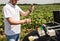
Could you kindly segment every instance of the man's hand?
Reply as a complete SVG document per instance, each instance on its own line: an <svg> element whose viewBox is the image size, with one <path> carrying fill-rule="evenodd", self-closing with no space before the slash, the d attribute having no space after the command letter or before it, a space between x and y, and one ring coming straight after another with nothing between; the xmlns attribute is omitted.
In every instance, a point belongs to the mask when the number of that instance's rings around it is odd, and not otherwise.
<svg viewBox="0 0 60 41"><path fill-rule="evenodd" d="M28 24L29 23L31 22L31 19L26 19Z"/></svg>
<svg viewBox="0 0 60 41"><path fill-rule="evenodd" d="M34 5L32 3L29 8L29 10L31 13L34 9Z"/></svg>
<svg viewBox="0 0 60 41"><path fill-rule="evenodd" d="M26 16L30 14L34 9L34 6L32 5L31 4L29 8L25 13L24 11L20 11L20 13L22 16Z"/></svg>
<svg viewBox="0 0 60 41"><path fill-rule="evenodd" d="M22 20L22 23L30 23L31 21L30 17L29 19L26 19Z"/></svg>

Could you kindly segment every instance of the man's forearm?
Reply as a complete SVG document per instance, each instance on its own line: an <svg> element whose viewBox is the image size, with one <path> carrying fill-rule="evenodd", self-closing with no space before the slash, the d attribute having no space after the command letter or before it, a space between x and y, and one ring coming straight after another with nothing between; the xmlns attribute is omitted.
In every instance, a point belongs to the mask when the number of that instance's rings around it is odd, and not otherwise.
<svg viewBox="0 0 60 41"><path fill-rule="evenodd" d="M26 16L30 14L31 13L30 10L26 10L28 11L23 12L25 11L21 11L20 13L22 16Z"/></svg>
<svg viewBox="0 0 60 41"><path fill-rule="evenodd" d="M7 21L12 25L16 25L26 23L26 19L22 20L17 21L19 20L15 20L11 18L7 18Z"/></svg>
<svg viewBox="0 0 60 41"><path fill-rule="evenodd" d="M27 14L25 16L29 15L31 12L32 11L28 10L24 13Z"/></svg>
<svg viewBox="0 0 60 41"><path fill-rule="evenodd" d="M30 14L34 9L34 6L32 4L26 12L22 11L20 11L20 13L22 16L26 16Z"/></svg>
<svg viewBox="0 0 60 41"><path fill-rule="evenodd" d="M8 22L12 25L16 25L25 23L25 21L23 20L21 20L19 21Z"/></svg>

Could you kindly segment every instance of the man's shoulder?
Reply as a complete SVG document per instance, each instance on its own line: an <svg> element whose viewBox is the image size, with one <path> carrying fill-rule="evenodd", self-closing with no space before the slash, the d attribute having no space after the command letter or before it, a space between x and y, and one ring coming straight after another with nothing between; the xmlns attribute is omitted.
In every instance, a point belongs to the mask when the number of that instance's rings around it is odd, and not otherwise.
<svg viewBox="0 0 60 41"><path fill-rule="evenodd" d="M10 7L7 3L3 8L5 9Z"/></svg>
<svg viewBox="0 0 60 41"><path fill-rule="evenodd" d="M20 6L16 5L16 8L21 9Z"/></svg>
<svg viewBox="0 0 60 41"><path fill-rule="evenodd" d="M16 5L17 8L20 6Z"/></svg>

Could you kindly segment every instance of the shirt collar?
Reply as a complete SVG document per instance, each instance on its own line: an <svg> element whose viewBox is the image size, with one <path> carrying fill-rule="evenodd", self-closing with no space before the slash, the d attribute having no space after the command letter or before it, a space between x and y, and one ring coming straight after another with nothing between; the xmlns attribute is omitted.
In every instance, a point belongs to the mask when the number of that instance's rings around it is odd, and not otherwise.
<svg viewBox="0 0 60 41"><path fill-rule="evenodd" d="M15 6L10 3L8 4L14 8L17 6L15 4Z"/></svg>

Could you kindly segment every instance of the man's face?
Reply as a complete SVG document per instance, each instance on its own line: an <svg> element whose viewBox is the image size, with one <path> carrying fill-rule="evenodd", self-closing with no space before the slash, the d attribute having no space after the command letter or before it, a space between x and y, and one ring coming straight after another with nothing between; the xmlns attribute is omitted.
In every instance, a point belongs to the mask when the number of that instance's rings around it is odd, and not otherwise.
<svg viewBox="0 0 60 41"><path fill-rule="evenodd" d="M11 0L11 2L13 5L17 5L16 4L18 0Z"/></svg>

